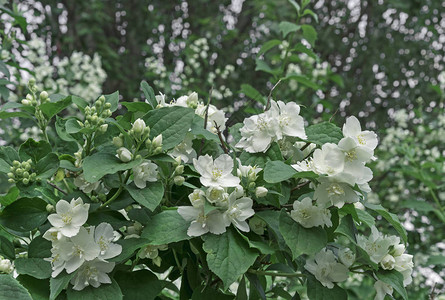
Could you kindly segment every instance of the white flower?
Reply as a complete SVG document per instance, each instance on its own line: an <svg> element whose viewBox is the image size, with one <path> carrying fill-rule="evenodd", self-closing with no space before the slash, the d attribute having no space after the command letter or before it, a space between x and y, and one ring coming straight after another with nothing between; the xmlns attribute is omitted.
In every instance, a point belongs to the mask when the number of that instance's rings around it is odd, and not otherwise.
<svg viewBox="0 0 445 300"><path fill-rule="evenodd" d="M43 239L44 238L47 240L52 242L53 244L65 237L60 231L60 229L55 227L52 227L46 231L43 235Z"/></svg>
<svg viewBox="0 0 445 300"><path fill-rule="evenodd" d="M14 267L10 260L2 257L1 255L0 257L0 273L4 273L9 274L13 272L14 268Z"/></svg>
<svg viewBox="0 0 445 300"><path fill-rule="evenodd" d="M346 137L350 137L354 139L358 143L360 147L364 148L372 152L376 147L378 142L377 140L377 136L374 132L370 131L362 131L361 128L360 123L355 116L351 116L347 118L345 123L343 127L343 135Z"/></svg>
<svg viewBox="0 0 445 300"><path fill-rule="evenodd" d="M290 214L293 219L305 228L309 228L317 226L321 226L325 225L329 227L332 226L330 210L322 208L312 204L312 199L306 197L300 201L296 200L293 204L293 209Z"/></svg>
<svg viewBox="0 0 445 300"><path fill-rule="evenodd" d="M339 182L332 182L324 178L320 178L321 183L315 188L314 198L321 207L329 207L333 205L339 208L343 207L344 203L351 203L358 202L359 198L355 191L348 184Z"/></svg>
<svg viewBox="0 0 445 300"><path fill-rule="evenodd" d="M380 263L380 264L384 270L391 270L393 269L395 264L395 260L393 256L389 254L386 254L382 259Z"/></svg>
<svg viewBox="0 0 445 300"><path fill-rule="evenodd" d="M240 130L242 138L236 145L237 148L242 148L248 152L253 153L266 152L276 137L277 126L276 116L273 116L271 110L269 110L264 113L246 118L243 122L244 126Z"/></svg>
<svg viewBox="0 0 445 300"><path fill-rule="evenodd" d="M193 148L193 134L188 133L183 141L179 144L171 151L168 153L175 158L180 157L183 162L186 163L197 157L197 153L196 152Z"/></svg>
<svg viewBox="0 0 445 300"><path fill-rule="evenodd" d="M192 205L197 208L202 207L203 207L206 200L205 198L205 194L202 190L198 189L195 189L188 197Z"/></svg>
<svg viewBox="0 0 445 300"><path fill-rule="evenodd" d="M170 105L166 104L165 99L165 94L162 94L160 91L158 96L157 94L155 97L155 98L158 103L158 106L163 107L168 106ZM145 102L150 104L148 100L145 101Z"/></svg>
<svg viewBox="0 0 445 300"><path fill-rule="evenodd" d="M111 280L107 273L109 273L114 269L115 263L103 261L98 259L93 260L85 262L71 280L70 283L73 284L73 289L79 291L90 285L95 288L99 287L102 284L110 284Z"/></svg>
<svg viewBox="0 0 445 300"><path fill-rule="evenodd" d="M139 257L143 259L144 258L146 258L155 259L157 256L158 258L159 250L163 251L168 249L168 245L164 244L165 245L148 245L142 248L138 254Z"/></svg>
<svg viewBox="0 0 445 300"><path fill-rule="evenodd" d="M154 138L152 142L152 145L155 150L158 147L162 147L162 140L163 142L162 134L160 134Z"/></svg>
<svg viewBox="0 0 445 300"><path fill-rule="evenodd" d="M117 149L117 155L119 159L123 162L128 162L132 160L133 156L130 151L126 148L124 147L120 147L122 148Z"/></svg>
<svg viewBox="0 0 445 300"><path fill-rule="evenodd" d="M200 207L182 206L178 208L178 212L182 217L185 221L191 221L191 225L188 229L187 234L190 236L200 236L208 232L215 234L221 234L225 232L227 225L222 213L218 210L213 210L206 215L204 211L204 206Z"/></svg>
<svg viewBox="0 0 445 300"><path fill-rule="evenodd" d="M299 115L300 109L299 105L293 102L284 103L283 101L271 101L271 109L276 111L274 115L278 115L278 120L277 118L279 129L277 132L277 138L280 140L283 136L287 136L298 137L302 139L306 139L307 137L305 133L304 124L303 118Z"/></svg>
<svg viewBox="0 0 445 300"><path fill-rule="evenodd" d="M343 248L338 251L338 255L339 261L349 268L354 262L355 260L355 254L348 248Z"/></svg>
<svg viewBox="0 0 445 300"><path fill-rule="evenodd" d="M64 236L68 237L72 237L76 235L83 224L87 221L88 217L89 204L84 204L81 198L77 198L75 201L74 197L69 204L66 200L59 200L56 205L56 214L52 214L48 216L49 222L61 232Z"/></svg>
<svg viewBox="0 0 445 300"><path fill-rule="evenodd" d="M94 235L94 231L91 227L89 231L83 227L81 227L79 233L75 236L71 238L71 241L60 242L59 248L61 252L65 257L64 259L66 263L65 266L66 272L69 274L73 272L79 268L85 261L90 261L96 258L100 255L101 249L99 245L95 242Z"/></svg>
<svg viewBox="0 0 445 300"><path fill-rule="evenodd" d="M316 149L313 154L313 159L312 161L315 172L320 175L325 174L330 176L338 174L342 172L344 168L345 158L344 154L338 146L332 143L324 143L321 149Z"/></svg>
<svg viewBox="0 0 445 300"><path fill-rule="evenodd" d="M212 186L231 187L237 186L241 180L239 178L231 174L233 170L233 161L231 157L227 154L223 154L214 160L210 155L201 156L197 159L193 159L193 163L195 168L201 176L200 181L203 185L208 187Z"/></svg>
<svg viewBox="0 0 445 300"><path fill-rule="evenodd" d="M157 169L157 165L153 163L149 160L144 160L140 165L133 168L134 183L138 188L142 189L146 187L146 182L156 182L157 180L158 173Z"/></svg>
<svg viewBox="0 0 445 300"><path fill-rule="evenodd" d="M208 201L213 204L220 206L226 207L229 195L223 187L215 186L211 186L206 190L205 195Z"/></svg>
<svg viewBox="0 0 445 300"><path fill-rule="evenodd" d="M217 126L222 133L225 129L225 123L227 120L223 111L217 109L217 107L211 104L208 107L208 112L207 110L207 105L202 104L198 104L197 108L195 109L195 113L205 119L206 112L207 111L207 119L206 129L211 132L216 134L218 130L217 131Z"/></svg>
<svg viewBox="0 0 445 300"><path fill-rule="evenodd" d="M304 268L314 275L319 282L324 286L330 289L334 287L334 282L340 282L345 281L348 277L348 273L349 271L347 267L341 263L338 263L333 252L325 248L316 254L314 258L307 259Z"/></svg>
<svg viewBox="0 0 445 300"><path fill-rule="evenodd" d="M108 259L119 255L122 251L122 246L116 243L112 243L114 239L114 231L111 225L107 223L100 223L94 230L94 237L95 241L99 246L100 250L99 259Z"/></svg>
<svg viewBox="0 0 445 300"><path fill-rule="evenodd" d="M375 263L379 264L389 251L389 247L399 244L400 240L397 236L385 236L377 230L377 229L374 225L371 229L371 235L367 238L361 235L357 235L357 244L363 249L367 252L371 260Z"/></svg>
<svg viewBox="0 0 445 300"><path fill-rule="evenodd" d="M100 184L100 181L99 181L92 183L87 182L84 177L84 174L82 173L74 179L74 183L76 186L77 187L85 193L90 193L98 188Z"/></svg>
<svg viewBox="0 0 445 300"><path fill-rule="evenodd" d="M386 294L391 295L392 295L393 291L393 288L389 285L380 280L377 280L374 285L374 287L376 290L376 295L374 299L375 300L384 300Z"/></svg>
<svg viewBox="0 0 445 300"><path fill-rule="evenodd" d="M255 212L252 208L253 204L252 198L244 197L238 198L239 194L235 191L229 195L228 202L228 207L224 214L228 226L231 223L240 230L246 232L250 231L249 225L247 224L246 220L255 214Z"/></svg>
<svg viewBox="0 0 445 300"><path fill-rule="evenodd" d="M412 259L413 259L413 256L408 254L402 254L394 257L395 260L394 269L398 271L403 275L404 279L403 283L405 286L411 283L412 279L411 275L414 267Z"/></svg>
<svg viewBox="0 0 445 300"><path fill-rule="evenodd" d="M237 173L238 177L243 177L247 178L251 181L255 181L259 172L263 169L256 166L247 165L249 166L243 166L240 160L237 157L238 164L238 168Z"/></svg>
<svg viewBox="0 0 445 300"><path fill-rule="evenodd" d="M255 191L255 195L258 199L259 198L267 196L268 191L267 188L266 188L262 186L258 187L257 187Z"/></svg>

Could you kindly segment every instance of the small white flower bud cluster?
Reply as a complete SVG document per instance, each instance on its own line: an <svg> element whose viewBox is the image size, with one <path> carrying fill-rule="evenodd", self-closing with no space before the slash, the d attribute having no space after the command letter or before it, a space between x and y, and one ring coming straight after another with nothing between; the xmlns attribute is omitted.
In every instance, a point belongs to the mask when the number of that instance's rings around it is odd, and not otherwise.
<svg viewBox="0 0 445 300"><path fill-rule="evenodd" d="M103 95L98 98L94 105L85 107L85 121L83 122L78 121L78 123L81 127L88 128L98 129L102 133L106 133L108 126L108 124L105 124L105 119L112 115L111 109L111 104L107 102Z"/></svg>
<svg viewBox="0 0 445 300"><path fill-rule="evenodd" d="M180 186L184 183L185 179L182 175L184 171L184 165L180 164L182 163L181 157L179 155L175 160L174 167L175 165L175 169L173 173L173 179L175 184L179 186Z"/></svg>
<svg viewBox="0 0 445 300"><path fill-rule="evenodd" d="M36 173L32 171L32 163L31 159L28 159L28 160L24 162L20 162L16 160L13 161L13 165L10 168L10 172L7 174L9 178L8 182L12 183L16 183L20 182L26 185L36 180Z"/></svg>

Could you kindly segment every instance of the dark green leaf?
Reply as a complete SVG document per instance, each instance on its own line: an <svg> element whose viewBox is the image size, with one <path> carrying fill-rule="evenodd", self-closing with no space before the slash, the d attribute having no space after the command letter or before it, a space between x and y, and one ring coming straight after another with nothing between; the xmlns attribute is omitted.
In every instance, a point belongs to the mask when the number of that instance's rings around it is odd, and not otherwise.
<svg viewBox="0 0 445 300"><path fill-rule="evenodd" d="M147 270L141 270L133 272L117 272L114 277L120 287L125 299L132 300L154 300L158 295L164 289L166 285L166 281L160 280L151 272Z"/></svg>
<svg viewBox="0 0 445 300"><path fill-rule="evenodd" d="M322 145L326 143L332 143L337 144L343 137L341 129L335 125L331 123L327 122L322 122L322 123L311 125L306 128L307 140L318 145Z"/></svg>
<svg viewBox="0 0 445 300"><path fill-rule="evenodd" d="M147 182L145 188L141 189L137 187L133 184L129 185L126 187L131 196L135 201L153 211L160 203L163 197L164 193L164 187L163 183L158 181L159 182Z"/></svg>
<svg viewBox="0 0 445 300"><path fill-rule="evenodd" d="M190 226L190 222L185 221L179 214L176 210L168 210L160 213L154 216L148 223L145 227L141 235L142 238L148 239L151 245L158 245L167 244L184 240L187 240L191 238L187 233L188 227Z"/></svg>
<svg viewBox="0 0 445 300"><path fill-rule="evenodd" d="M15 279L12 276L4 274L0 274L0 300L33 300L31 296L27 290Z"/></svg>
<svg viewBox="0 0 445 300"><path fill-rule="evenodd" d="M9 240L4 236L0 235L0 254L4 256L11 260L14 260L15 258L15 250L14 246L10 240Z"/></svg>
<svg viewBox="0 0 445 300"><path fill-rule="evenodd" d="M67 296L68 300L98 300L96 299L105 300L122 300L123 296L122 292L119 286L113 278L111 284L103 284L96 288L89 286L80 291L76 291L70 288L67 291Z"/></svg>
<svg viewBox="0 0 445 300"><path fill-rule="evenodd" d="M45 141L41 141L37 142L32 139L29 139L19 147L19 154L22 161L25 161L31 158L33 162L37 162L41 159L47 155L52 151L51 147L49 143Z"/></svg>
<svg viewBox="0 0 445 300"><path fill-rule="evenodd" d="M313 26L305 24L301 26L301 27L303 31L303 36L314 48L315 42L317 39L317 33Z"/></svg>
<svg viewBox="0 0 445 300"><path fill-rule="evenodd" d="M57 102L47 102L39 106L41 110L48 120L70 105L72 102L71 96L69 96Z"/></svg>
<svg viewBox="0 0 445 300"><path fill-rule="evenodd" d="M0 216L0 224L6 227L19 232L27 232L32 230L36 228L45 222L48 214L46 208L47 203L43 200L39 198L21 198L8 206L4 208L3 212Z"/></svg>
<svg viewBox="0 0 445 300"><path fill-rule="evenodd" d="M380 205L371 204L366 202L365 207L366 207L372 210L373 210L379 214L389 222L396 230L399 233L403 240L406 245L407 242L407 234L405 228L401 225L400 221L396 215L389 212L384 208Z"/></svg>
<svg viewBox="0 0 445 300"><path fill-rule="evenodd" d="M403 276L401 273L394 270L388 271L384 271L382 270L376 273L378 279L389 285L393 287L395 291L397 291L405 300L409 299L405 288L403 284Z"/></svg>
<svg viewBox="0 0 445 300"><path fill-rule="evenodd" d="M40 258L22 258L18 257L14 262L15 267L18 273L18 274L22 274L29 275L36 278L41 279L45 279L51 277L51 273L52 271L50 262L44 260Z"/></svg>
<svg viewBox="0 0 445 300"><path fill-rule="evenodd" d="M50 300L52 300L56 299L58 295L62 292L62 290L66 289L71 279L74 277L75 273L68 274L64 272L63 272L54 278L50 277Z"/></svg>
<svg viewBox="0 0 445 300"><path fill-rule="evenodd" d="M279 25L280 31L282 32L283 36L283 38L286 38L287 35L292 32L298 31L301 27L300 25L286 21L282 21Z"/></svg>
<svg viewBox="0 0 445 300"><path fill-rule="evenodd" d="M153 88L145 81L142 81L140 85L140 87L149 103L152 107L154 109L156 108L158 104L156 100Z"/></svg>
<svg viewBox="0 0 445 300"><path fill-rule="evenodd" d="M107 174L112 174L129 169L139 165L143 160L140 158L134 160L126 163L124 163L118 158L110 153L98 152L94 154L85 158L83 164L84 176L86 181L91 182L95 182L97 181Z"/></svg>
<svg viewBox="0 0 445 300"><path fill-rule="evenodd" d="M257 55L259 56L265 53L271 49L281 44L282 42L281 40L273 39L275 40L270 40L264 43L259 51ZM243 86L247 86L251 87L251 86L247 84L242 84L244 85L241 85L242 90L243 90ZM264 102L263 104L265 104Z"/></svg>

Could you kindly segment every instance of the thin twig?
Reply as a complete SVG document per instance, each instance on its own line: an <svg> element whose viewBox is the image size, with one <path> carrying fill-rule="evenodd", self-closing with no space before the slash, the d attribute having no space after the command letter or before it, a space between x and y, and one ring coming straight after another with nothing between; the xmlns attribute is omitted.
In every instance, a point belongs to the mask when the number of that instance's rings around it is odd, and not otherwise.
<svg viewBox="0 0 445 300"><path fill-rule="evenodd" d="M264 110L265 111L269 110L271 105L271 104L270 100L271 102L272 93L276 87L280 84L281 80L280 78L277 83L273 86L268 96L266 106Z"/></svg>
<svg viewBox="0 0 445 300"><path fill-rule="evenodd" d="M229 153L222 136L222 134L220 130L220 126L217 125L216 121L214 121L215 127L217 130L217 134L220 140L221 144L222 147L225 153L227 154Z"/></svg>
<svg viewBox="0 0 445 300"><path fill-rule="evenodd" d="M296 186L295 187L291 189L291 193L294 192L294 191L299 189L305 186L306 185L307 185L312 181L308 181L306 182L305 182Z"/></svg>
<svg viewBox="0 0 445 300"><path fill-rule="evenodd" d="M338 107L337 109L331 117L330 116L329 122L331 122L332 118L336 115L339 110Z"/></svg>
<svg viewBox="0 0 445 300"><path fill-rule="evenodd" d="M253 274L270 276L274 276L291 277L304 277L307 275L300 273L290 273L280 272L266 271L260 270L248 269L248 272Z"/></svg>
<svg viewBox="0 0 445 300"><path fill-rule="evenodd" d="M49 181L47 181L48 184L59 191L65 195L67 195L67 192L66 192L60 188L56 185L52 183Z"/></svg>
<svg viewBox="0 0 445 300"><path fill-rule="evenodd" d="M204 128L206 131L208 119L208 113L209 107L211 100L211 98L213 90L213 84L209 92L209 96L205 112L204 121ZM201 144L198 155L199 156L201 155L203 147L204 147L205 140L203 137L201 140Z"/></svg>
<svg viewBox="0 0 445 300"><path fill-rule="evenodd" d="M299 150L301 151L303 151L312 143L308 142Z"/></svg>

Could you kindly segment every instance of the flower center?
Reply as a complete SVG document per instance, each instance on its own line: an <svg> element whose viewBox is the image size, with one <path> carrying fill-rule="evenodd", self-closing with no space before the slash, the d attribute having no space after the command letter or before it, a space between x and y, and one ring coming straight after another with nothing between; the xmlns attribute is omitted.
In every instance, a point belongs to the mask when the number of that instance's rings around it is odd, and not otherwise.
<svg viewBox="0 0 445 300"><path fill-rule="evenodd" d="M358 135L357 137L359 144L364 145L366 144L366 141L362 134Z"/></svg>
<svg viewBox="0 0 445 300"><path fill-rule="evenodd" d="M106 251L108 248L108 244L104 237L102 236L101 236L98 243L100 247L101 251Z"/></svg>
<svg viewBox="0 0 445 300"><path fill-rule="evenodd" d="M357 159L357 154L355 149L351 150L347 152L346 153L346 159L350 162L351 162Z"/></svg>
<svg viewBox="0 0 445 300"><path fill-rule="evenodd" d="M63 222L68 225L69 224L72 222L72 216L69 214L62 214L61 217Z"/></svg>
<svg viewBox="0 0 445 300"><path fill-rule="evenodd" d="M222 176L222 170L218 168L214 168L212 171L212 176L213 178L211 179L216 180Z"/></svg>
<svg viewBox="0 0 445 300"><path fill-rule="evenodd" d="M339 184L334 184L336 183L332 184L327 188L328 195L331 196L345 195L344 191Z"/></svg>

